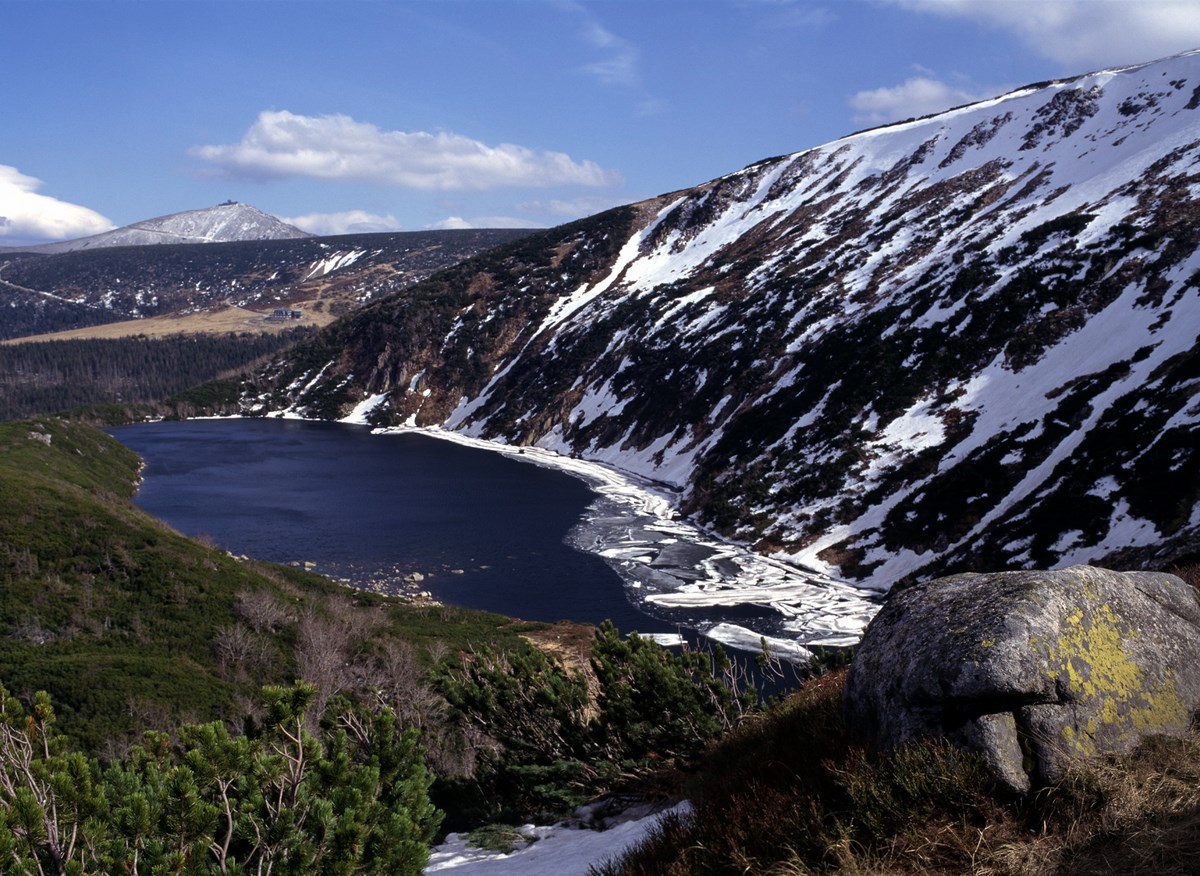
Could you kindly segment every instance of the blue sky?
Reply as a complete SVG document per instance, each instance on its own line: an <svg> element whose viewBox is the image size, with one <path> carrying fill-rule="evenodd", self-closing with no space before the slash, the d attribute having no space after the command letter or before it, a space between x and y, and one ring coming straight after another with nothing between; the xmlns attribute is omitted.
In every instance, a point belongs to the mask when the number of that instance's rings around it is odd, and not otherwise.
<svg viewBox="0 0 1200 876"><path fill-rule="evenodd" d="M0 78L0 246L76 237L165 214L238 199L317 233L454 227L548 226L720 176L763 158L820 145L855 130L987 97L1031 82L1160 57L1200 46L1199 0L0 0L7 76Z"/></svg>

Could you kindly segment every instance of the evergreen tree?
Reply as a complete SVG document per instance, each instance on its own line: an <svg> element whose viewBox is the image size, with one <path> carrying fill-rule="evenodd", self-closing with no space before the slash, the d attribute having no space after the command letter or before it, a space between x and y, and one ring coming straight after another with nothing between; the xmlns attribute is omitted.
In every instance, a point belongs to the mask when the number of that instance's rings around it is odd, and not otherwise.
<svg viewBox="0 0 1200 876"><path fill-rule="evenodd" d="M182 727L175 747L163 733L151 733L124 758L102 770L96 761L66 750L63 738L55 733L53 708L42 693L28 713L0 687L0 869L7 873L66 874L223 874L262 873L328 876L363 874L414 876L422 871L441 815L428 800L430 778L414 730L402 730L386 705L364 706L341 700L318 734L309 730L309 711L317 692L311 684L264 688L265 718L252 735L233 736L221 722Z"/></svg>

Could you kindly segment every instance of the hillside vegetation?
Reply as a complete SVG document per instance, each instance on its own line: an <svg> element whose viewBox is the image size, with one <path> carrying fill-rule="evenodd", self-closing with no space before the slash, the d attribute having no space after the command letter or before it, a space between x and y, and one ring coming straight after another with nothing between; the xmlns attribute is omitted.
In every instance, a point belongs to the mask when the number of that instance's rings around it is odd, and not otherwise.
<svg viewBox="0 0 1200 876"><path fill-rule="evenodd" d="M60 729L85 749L94 752L120 750L147 729L168 729L186 720L219 717L238 722L262 685L318 676L325 663L352 661L366 670L390 649L407 648L407 661L417 666L429 662L428 651L440 654L466 649L474 641L490 641L505 649L519 644L519 633L542 625L521 625L500 616L440 606L414 606L347 589L297 569L256 562L182 536L132 505L141 460L131 451L97 429L52 418L0 424L0 664L3 684L21 697L47 690L57 707ZM351 687L353 679L336 679L339 687Z"/></svg>
<svg viewBox="0 0 1200 876"><path fill-rule="evenodd" d="M185 315L235 306L269 314L275 307L304 305L305 311L337 315L351 311L363 303L397 291L445 267L527 232L510 229L466 230L356 234L286 240L247 240L227 242L120 246L55 253L0 253L0 338L15 338L127 320L169 315Z"/></svg>
<svg viewBox="0 0 1200 876"><path fill-rule="evenodd" d="M433 604L414 604L341 587L297 569L261 563L182 536L131 504L141 462L106 433L76 422L43 418L0 424L0 727L0 858L33 872L113 872L141 856L145 871L204 872L221 861L290 860L283 872L416 872L387 867L429 841L438 822L460 830L489 822L559 817L588 798L638 782L665 765L685 765L754 710L755 696L742 672L719 651L675 653L611 627L551 626ZM342 871L329 849L377 833L404 848L362 842L381 851ZM287 830L277 795L287 786L289 813L309 812L327 828ZM65 836L78 834L77 869L66 869ZM280 825L287 842L250 837L269 823ZM359 805L339 795L359 787ZM398 816L408 827L386 828Z"/></svg>

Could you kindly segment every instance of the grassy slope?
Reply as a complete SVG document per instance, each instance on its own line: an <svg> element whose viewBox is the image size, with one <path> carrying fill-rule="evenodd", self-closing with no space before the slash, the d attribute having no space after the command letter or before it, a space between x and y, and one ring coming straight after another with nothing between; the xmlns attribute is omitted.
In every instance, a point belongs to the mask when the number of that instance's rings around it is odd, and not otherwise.
<svg viewBox="0 0 1200 876"><path fill-rule="evenodd" d="M324 579L292 569L240 560L180 535L131 505L140 467L137 456L104 433L80 424L44 418L0 425L0 679L18 696L47 689L58 707L62 729L91 752L128 743L148 727L170 727L184 720L238 719L240 703L262 684L293 678L299 617L318 615L346 619L371 633L363 648L401 640L414 644L416 653L460 648L475 640L510 641L530 627L499 616L440 607L415 607L365 594L350 594ZM236 624L239 596L266 593L283 609L284 620L255 640L263 647L251 673L234 671L219 662L215 642L221 631Z"/></svg>

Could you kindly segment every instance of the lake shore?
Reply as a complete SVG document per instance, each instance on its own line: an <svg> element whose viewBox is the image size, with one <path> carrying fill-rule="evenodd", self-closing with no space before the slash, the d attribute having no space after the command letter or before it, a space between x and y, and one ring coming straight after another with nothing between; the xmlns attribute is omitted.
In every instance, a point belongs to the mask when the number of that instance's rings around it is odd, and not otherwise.
<svg viewBox="0 0 1200 876"><path fill-rule="evenodd" d="M399 426L373 429L379 435L418 434L490 451L571 474L587 483L598 496L583 520L569 535L570 544L604 558L623 578L631 603L660 618L677 617L709 638L739 650L759 652L764 640L774 656L793 662L806 662L812 647L843 647L856 644L878 607L881 594L749 550L683 520L678 511L679 492L601 463L566 456L537 446L519 447L468 436L438 427Z"/></svg>

